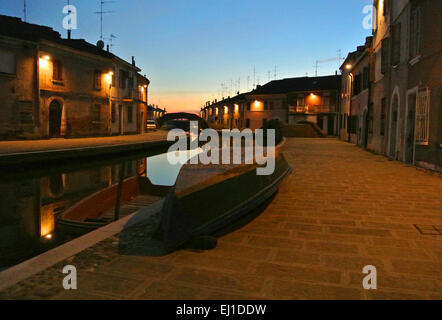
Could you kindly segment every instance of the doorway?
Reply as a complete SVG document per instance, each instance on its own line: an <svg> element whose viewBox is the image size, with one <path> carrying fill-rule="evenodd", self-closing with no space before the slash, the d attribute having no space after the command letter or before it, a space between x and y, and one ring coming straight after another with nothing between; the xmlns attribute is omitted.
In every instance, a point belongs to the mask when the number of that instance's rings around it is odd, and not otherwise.
<svg viewBox="0 0 442 320"><path fill-rule="evenodd" d="M327 132L328 130L327 134L330 135L335 135L334 128L335 124L334 117L330 115L327 118Z"/></svg>
<svg viewBox="0 0 442 320"><path fill-rule="evenodd" d="M49 108L49 137L51 138L60 137L61 135L62 112L62 107L61 103L56 100L54 100L50 103Z"/></svg>

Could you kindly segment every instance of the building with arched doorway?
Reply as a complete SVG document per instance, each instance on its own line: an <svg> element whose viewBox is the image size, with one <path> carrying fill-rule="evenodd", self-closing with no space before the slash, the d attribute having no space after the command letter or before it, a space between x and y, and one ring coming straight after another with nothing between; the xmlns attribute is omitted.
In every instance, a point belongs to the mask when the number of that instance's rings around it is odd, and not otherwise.
<svg viewBox="0 0 442 320"><path fill-rule="evenodd" d="M400 0L396 1L374 0L374 7L372 40L368 48L367 61L370 71L370 80L368 86L368 94L365 98L367 109L357 114L363 120L353 121L354 113L349 122L347 133L341 129L341 139L361 144L368 149L387 156L392 159L442 172L442 111L441 104L442 72L442 46L439 33L434 30L442 30L442 22L436 14L442 10L441 1L421 0ZM346 126L345 115L356 105L360 105L361 92L357 89L360 81L355 72L361 54L359 50L350 54L341 68L343 75L343 91L341 95L341 128ZM357 135L358 130L363 130L362 143L352 135ZM364 125L368 130L365 135Z"/></svg>
<svg viewBox="0 0 442 320"><path fill-rule="evenodd" d="M48 27L26 23L17 18L0 16L0 97L4 103L0 108L0 139L26 139L87 137L142 133L147 116L147 90L150 82L146 77L139 74L141 70L136 65L134 57L128 62L114 55L100 45L93 45L81 39L63 39L59 33Z"/></svg>

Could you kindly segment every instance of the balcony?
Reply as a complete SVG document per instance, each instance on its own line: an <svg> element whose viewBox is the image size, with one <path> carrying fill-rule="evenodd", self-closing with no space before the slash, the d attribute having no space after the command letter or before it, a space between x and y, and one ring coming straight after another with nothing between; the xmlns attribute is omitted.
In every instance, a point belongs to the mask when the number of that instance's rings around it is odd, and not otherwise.
<svg viewBox="0 0 442 320"><path fill-rule="evenodd" d="M317 105L313 106L289 106L289 113L293 114L296 113L308 113L312 114L321 113L326 113L335 112L336 110L334 105Z"/></svg>

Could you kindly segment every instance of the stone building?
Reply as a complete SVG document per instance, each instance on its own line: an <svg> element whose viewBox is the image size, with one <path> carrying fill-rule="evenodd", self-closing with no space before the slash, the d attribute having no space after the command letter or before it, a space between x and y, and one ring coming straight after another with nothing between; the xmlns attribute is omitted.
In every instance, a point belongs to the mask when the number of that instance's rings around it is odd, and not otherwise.
<svg viewBox="0 0 442 320"><path fill-rule="evenodd" d="M366 146L373 132L373 120L369 111L371 109L369 95L370 97L371 71L370 65L371 51L371 44L372 38L368 37L364 46L358 47L356 51L349 54L345 60L341 68L342 78L342 82L341 99L339 117L339 132L338 136L342 139L359 145Z"/></svg>
<svg viewBox="0 0 442 320"><path fill-rule="evenodd" d="M332 135L337 135L337 116L341 78L340 74L331 76L290 78L272 81L262 86L258 86L255 90L219 101L209 102L201 109L201 116L210 123L227 128L249 128L253 130L263 127L267 121L277 118L287 125L293 125L301 121L308 121L318 124L321 129Z"/></svg>
<svg viewBox="0 0 442 320"><path fill-rule="evenodd" d="M442 171L442 120L441 95L442 73L441 54L442 44L438 30L442 30L442 23L436 14L442 10L441 1L421 0L398 0L394 1L374 0L373 40L366 43L365 48L349 55L341 68L343 75L343 85L348 84L342 95L341 115L350 114L348 108L349 94L353 103L362 100L367 101L366 113L358 112L359 119L351 129L352 133L361 131L362 143L360 139L349 138L352 142L358 143L371 150L388 156L393 159L439 171ZM355 73L361 64L365 66L369 64L370 80L366 93L355 90L358 86ZM340 135L342 139L348 140L348 136L341 130ZM341 121L340 127L346 127L345 119Z"/></svg>
<svg viewBox="0 0 442 320"><path fill-rule="evenodd" d="M2 101L0 108L0 139L10 139L97 136L134 133L141 131L139 106L147 104L147 94L144 99L139 99L149 82L146 78L137 75L141 71L135 64L134 60L130 63L104 50L81 39L64 39L51 28L22 22L19 18L0 16L0 97ZM138 85L140 79L142 86Z"/></svg>

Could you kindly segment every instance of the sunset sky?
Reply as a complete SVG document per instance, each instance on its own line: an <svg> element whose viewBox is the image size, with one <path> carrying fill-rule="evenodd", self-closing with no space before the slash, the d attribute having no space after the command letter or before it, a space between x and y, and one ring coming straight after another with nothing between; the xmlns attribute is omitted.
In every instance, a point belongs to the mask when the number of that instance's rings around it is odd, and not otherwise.
<svg viewBox="0 0 442 320"><path fill-rule="evenodd" d="M117 37L112 52L129 61L133 54L139 66L151 81L149 102L167 108L168 112L179 111L198 111L206 101L220 98L224 90L224 96L234 95L235 90L247 91L252 90L254 67L256 71L255 82L263 84L273 79L276 65L277 78L283 78L310 75L314 76L315 61L337 57L340 48L343 57L363 43L366 36L370 35L370 31L363 28L362 23L365 16L362 9L372 1L365 0L170 0L117 0L105 4L104 11L115 11L104 16L104 37L108 38L112 33ZM27 22L49 26L66 36L62 25L63 15L62 10L67 0L27 0ZM78 29L73 31L73 38L83 38L95 44L100 37L100 18L95 12L100 10L99 0L71 0L78 10ZM23 17L23 0L0 0L0 14ZM319 64L318 75L332 74L338 69L338 61Z"/></svg>

